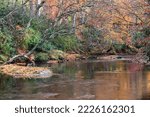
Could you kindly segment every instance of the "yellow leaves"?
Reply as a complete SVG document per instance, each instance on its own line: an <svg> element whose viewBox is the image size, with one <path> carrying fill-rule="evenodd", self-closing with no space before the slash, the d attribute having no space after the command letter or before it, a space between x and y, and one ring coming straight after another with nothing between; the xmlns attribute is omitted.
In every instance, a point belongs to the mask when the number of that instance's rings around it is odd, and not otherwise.
<svg viewBox="0 0 150 117"><path fill-rule="evenodd" d="M3 74L11 76L15 78L46 78L51 76L52 74L52 73L48 68L38 67L27 67L23 66L11 65L3 65L5 66L0 66L0 72Z"/></svg>

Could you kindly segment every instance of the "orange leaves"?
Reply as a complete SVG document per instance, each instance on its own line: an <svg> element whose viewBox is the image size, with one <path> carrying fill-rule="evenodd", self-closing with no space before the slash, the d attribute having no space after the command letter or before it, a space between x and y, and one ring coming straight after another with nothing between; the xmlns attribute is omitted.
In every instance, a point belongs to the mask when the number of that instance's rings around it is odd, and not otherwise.
<svg viewBox="0 0 150 117"><path fill-rule="evenodd" d="M23 29L24 28L19 25L16 25L16 30L18 30L18 31Z"/></svg>
<svg viewBox="0 0 150 117"><path fill-rule="evenodd" d="M47 68L37 67L28 67L13 65L3 65L5 66L0 66L0 72L6 75L11 76L15 78L48 78L52 76L52 72Z"/></svg>

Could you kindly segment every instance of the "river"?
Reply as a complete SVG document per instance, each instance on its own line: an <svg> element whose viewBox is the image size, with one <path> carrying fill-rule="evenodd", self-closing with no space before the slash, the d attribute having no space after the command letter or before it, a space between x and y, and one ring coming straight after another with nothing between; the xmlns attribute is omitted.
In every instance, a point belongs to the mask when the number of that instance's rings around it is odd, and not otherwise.
<svg viewBox="0 0 150 117"><path fill-rule="evenodd" d="M28 100L37 99L48 99L46 100L53 99L55 100L60 99L64 99L68 100L76 99L74 100L81 99L106 100L135 100L150 99L150 67L128 61L122 60L113 61L91 60L75 62L70 62L58 64L55 64L49 67L55 72L52 77L44 79L25 79L13 78L4 76L0 76L0 99L10 99L14 100L19 99L30 99ZM42 65L45 66L50 66L48 65Z"/></svg>

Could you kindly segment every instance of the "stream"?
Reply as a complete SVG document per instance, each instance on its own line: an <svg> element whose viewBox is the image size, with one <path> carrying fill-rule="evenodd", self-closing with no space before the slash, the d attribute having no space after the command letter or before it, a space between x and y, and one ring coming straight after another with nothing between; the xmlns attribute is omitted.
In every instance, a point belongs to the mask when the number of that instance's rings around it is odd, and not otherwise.
<svg viewBox="0 0 150 117"><path fill-rule="evenodd" d="M82 99L87 100L89 99L96 100L143 100L150 99L150 66L145 66L141 64L133 63L129 61L125 60L106 61L102 60L86 60L88 61L71 62L56 64L50 66L46 64L42 64L41 66L48 66L55 73L52 77L44 79L29 79L13 78L0 75L0 99L10 99L14 100L27 99L31 100L34 99L42 99L47 100L51 99L58 100L58 99L69 100L76 99L74 100Z"/></svg>

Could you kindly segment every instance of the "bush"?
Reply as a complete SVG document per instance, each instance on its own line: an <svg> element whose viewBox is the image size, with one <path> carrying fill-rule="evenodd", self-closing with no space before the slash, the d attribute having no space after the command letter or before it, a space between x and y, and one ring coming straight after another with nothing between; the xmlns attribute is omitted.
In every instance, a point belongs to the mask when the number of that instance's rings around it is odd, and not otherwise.
<svg viewBox="0 0 150 117"><path fill-rule="evenodd" d="M144 35L145 38L150 37L150 27L147 27L142 30L142 31Z"/></svg>
<svg viewBox="0 0 150 117"><path fill-rule="evenodd" d="M99 40L101 37L102 39L101 31L98 29L92 26L89 26L85 27L85 28L82 33L85 39L92 40L90 41L94 40L92 41Z"/></svg>
<svg viewBox="0 0 150 117"><path fill-rule="evenodd" d="M93 50L95 48L99 46L100 46L101 41L103 38L101 30L98 29L92 26L87 26L83 29L82 34L85 41L86 42L84 42L86 47L85 48L87 52L88 50L88 52Z"/></svg>
<svg viewBox="0 0 150 117"><path fill-rule="evenodd" d="M24 39L23 44L23 45L25 48L30 50L31 49L38 43L39 43L39 42L41 39L41 33L40 32L35 30L31 28L30 28L25 31L25 35L23 41Z"/></svg>
<svg viewBox="0 0 150 117"><path fill-rule="evenodd" d="M139 48L141 48L142 52L148 56L150 61L150 27L145 27L147 28L143 28L141 31L141 32L134 33L136 34L133 36L133 41L135 46Z"/></svg>
<svg viewBox="0 0 150 117"><path fill-rule="evenodd" d="M78 42L76 37L74 36L76 35L68 35L64 36L59 36L56 38L52 40L52 44L58 49L65 51L69 51L76 50L78 46Z"/></svg>
<svg viewBox="0 0 150 117"><path fill-rule="evenodd" d="M65 58L66 55L63 51L59 50L51 50L49 55L50 59L54 60L58 60L61 59L61 60Z"/></svg>
<svg viewBox="0 0 150 117"><path fill-rule="evenodd" d="M44 33L45 30L48 29L52 22L44 16L40 16L40 17L33 19L31 23L31 27L35 30L37 30L43 33Z"/></svg>
<svg viewBox="0 0 150 117"><path fill-rule="evenodd" d="M46 53L38 52L40 53L36 53L35 60L39 62L48 61L49 59L49 55Z"/></svg>
<svg viewBox="0 0 150 117"><path fill-rule="evenodd" d="M15 50L13 46L14 44L12 36L9 34L5 34L4 32L0 31L0 52L6 55L10 55L10 54L14 53Z"/></svg>
<svg viewBox="0 0 150 117"><path fill-rule="evenodd" d="M3 0L1 1L0 2L0 18L4 16L9 13L12 9L12 7L8 7L7 4L8 6L8 0Z"/></svg>
<svg viewBox="0 0 150 117"><path fill-rule="evenodd" d="M116 52L122 52L126 50L126 45L123 43L113 43L113 46Z"/></svg>
<svg viewBox="0 0 150 117"><path fill-rule="evenodd" d="M21 7L20 10L19 10L15 13L13 15L13 25L20 25L24 27L26 27L28 22L30 21L30 16L29 18L28 14L22 12Z"/></svg>
<svg viewBox="0 0 150 117"><path fill-rule="evenodd" d="M140 42L144 41L144 39L150 36L150 27L147 27L141 30L142 31L137 32L132 36L132 40L133 44L137 47L142 47L141 43Z"/></svg>
<svg viewBox="0 0 150 117"><path fill-rule="evenodd" d="M145 38L145 42L144 45L146 46L143 46L144 52L149 58L150 61L150 36L149 38Z"/></svg>
<svg viewBox="0 0 150 117"><path fill-rule="evenodd" d="M55 45L52 44L52 42L46 40L43 44L36 49L37 51L41 51L48 52L51 50L56 49Z"/></svg>
<svg viewBox="0 0 150 117"><path fill-rule="evenodd" d="M136 45L136 43L142 39L144 39L144 34L141 32L137 32L133 35L132 39L132 43Z"/></svg>
<svg viewBox="0 0 150 117"><path fill-rule="evenodd" d="M6 60L7 62L8 57L3 55L0 55L0 60L5 62Z"/></svg>

